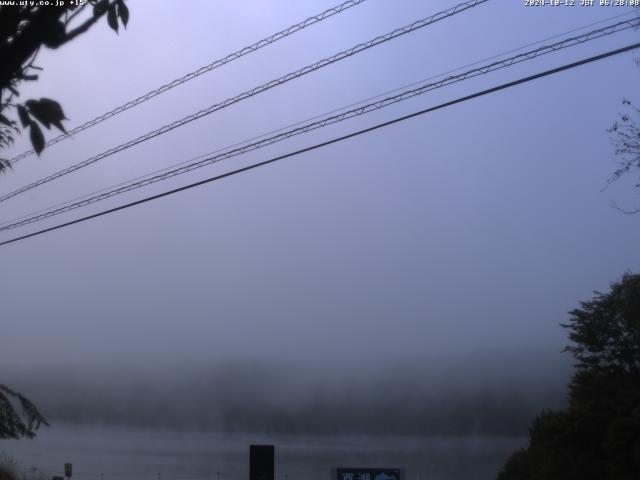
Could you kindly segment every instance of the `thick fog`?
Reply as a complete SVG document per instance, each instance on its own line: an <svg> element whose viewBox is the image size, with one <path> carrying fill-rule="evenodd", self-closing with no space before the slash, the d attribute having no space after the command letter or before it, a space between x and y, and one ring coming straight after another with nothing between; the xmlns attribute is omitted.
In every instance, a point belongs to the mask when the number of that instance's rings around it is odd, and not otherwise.
<svg viewBox="0 0 640 480"><path fill-rule="evenodd" d="M607 130L622 110L622 97L635 98L640 71L629 53L462 104L215 183L0 248L0 380L29 395L52 421L77 421L243 431L344 431L457 434L478 431L501 435L525 434L532 416L542 408L563 405L571 359L564 353L567 312L629 270L639 269L640 217L622 214L609 205L635 206L638 202L631 177L602 190L616 166ZM8 220L515 48L622 13L602 8L526 9L518 2L496 0L387 43L204 118L1 204L0 221ZM333 5L333 1L162 2L132 1L129 27L116 36L104 22L59 51L42 50L40 80L23 86L20 98L55 97L74 126L214 60ZM10 191L172 121L351 46L456 4L450 0L437 2L372 0L184 85L21 162L0 179L0 191ZM316 143L500 83L632 43L639 32L629 31L436 91L364 117L330 127L20 230L26 233ZM9 156L29 148L27 135L21 136Z"/></svg>
<svg viewBox="0 0 640 480"><path fill-rule="evenodd" d="M374 370L345 372L332 365L293 365L289 362L273 363L218 363L214 365L160 370L156 368L134 369L125 367L59 368L45 367L10 373L6 380L30 393L52 418L62 422L140 426L232 432L301 433L373 433L425 435L463 435L474 434L516 436L527 430L531 417L541 409L564 406L564 389L568 368L553 361L553 352L537 351L522 355L493 355L466 359L432 358L426 363L401 364L393 361Z"/></svg>

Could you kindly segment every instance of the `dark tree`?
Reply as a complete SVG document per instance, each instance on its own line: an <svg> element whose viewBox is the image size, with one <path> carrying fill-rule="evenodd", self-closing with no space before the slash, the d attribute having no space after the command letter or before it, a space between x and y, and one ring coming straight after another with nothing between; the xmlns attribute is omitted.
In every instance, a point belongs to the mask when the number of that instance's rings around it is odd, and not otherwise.
<svg viewBox="0 0 640 480"><path fill-rule="evenodd" d="M57 49L89 30L101 17L106 16L109 27L118 32L118 18L125 27L129 17L129 12L124 0L91 0L78 7L75 2L67 1L60 6L38 6L36 2L21 2L17 5L0 5L0 150L14 143L14 134L28 128L31 144L38 155L44 149L45 141L41 126L47 129L53 126L64 132L62 121L66 119L62 108L56 101L46 98L34 99L18 102L20 83L24 81L34 81L38 79L37 71L42 69L33 63L42 47ZM5 159L0 157L0 172L5 171L12 165ZM14 120L7 115L10 110L13 114Z"/></svg>
<svg viewBox="0 0 640 480"><path fill-rule="evenodd" d="M637 480L640 469L640 274L625 274L620 281L611 285L611 292L604 294L596 291L592 301L582 302L580 307L570 312L570 322L562 326L568 329L571 343L566 349L576 359L575 370L570 382L567 409L557 412L545 411L535 419L531 429L528 447L512 454L497 480L573 480Z"/></svg>
<svg viewBox="0 0 640 480"><path fill-rule="evenodd" d="M23 437L31 438L35 436L35 431L42 425L48 425L47 421L31 401L19 393L10 389L7 386L0 384L0 439L5 438L13 438L15 439ZM17 412L11 400L19 404L22 411L22 416Z"/></svg>
<svg viewBox="0 0 640 480"><path fill-rule="evenodd" d="M593 300L581 303L581 308L568 312L571 316L569 323L562 326L569 330L569 338L573 344L565 348L577 361L578 374L589 373L608 373L633 376L640 381L640 275L625 274L620 282L611 285L611 290L607 295L596 291Z"/></svg>

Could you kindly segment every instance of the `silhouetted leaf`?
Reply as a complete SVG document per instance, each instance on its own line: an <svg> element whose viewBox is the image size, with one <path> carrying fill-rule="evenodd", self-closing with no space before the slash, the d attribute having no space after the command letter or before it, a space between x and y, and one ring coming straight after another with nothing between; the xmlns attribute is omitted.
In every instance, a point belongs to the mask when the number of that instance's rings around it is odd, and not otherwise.
<svg viewBox="0 0 640 480"><path fill-rule="evenodd" d="M48 118L47 113L41 110L37 101L33 100L28 100L25 104L29 109L29 111L33 117L34 117L48 129L50 129L51 123Z"/></svg>
<svg viewBox="0 0 640 480"><path fill-rule="evenodd" d="M117 33L118 31L117 13L116 9L116 5L115 4L110 7L109 8L107 14L107 21L110 27Z"/></svg>
<svg viewBox="0 0 640 480"><path fill-rule="evenodd" d="M52 118L60 120L67 119L59 103L57 101L47 98L43 97L39 99L39 104L44 108L51 112Z"/></svg>
<svg viewBox="0 0 640 480"><path fill-rule="evenodd" d="M66 28L63 22L53 17L46 17L48 21L45 21L39 25L39 34L42 35L42 41L45 46L55 49L66 43Z"/></svg>
<svg viewBox="0 0 640 480"><path fill-rule="evenodd" d="M13 122L7 119L4 115L0 114L0 122L9 127L14 127L15 122Z"/></svg>
<svg viewBox="0 0 640 480"><path fill-rule="evenodd" d="M60 121L56 120L52 120L52 124L61 131L65 133L66 133L66 130Z"/></svg>
<svg viewBox="0 0 640 480"><path fill-rule="evenodd" d="M44 136L40 128L37 124L32 122L30 128L30 139L33 147L35 151L38 155L43 151L45 143Z"/></svg>
<svg viewBox="0 0 640 480"><path fill-rule="evenodd" d="M94 17L98 17L103 14L106 10L109 3L105 0L100 0L94 4L93 11L93 15Z"/></svg>
<svg viewBox="0 0 640 480"><path fill-rule="evenodd" d="M32 122L26 109L23 105L18 105L17 108L18 115L23 127L24 128L25 128L32 123Z"/></svg>
<svg viewBox="0 0 640 480"><path fill-rule="evenodd" d="M47 98L42 98L39 100L30 100L26 102L26 106L29 107L29 111L48 129L52 124L62 131L66 133L61 121L66 118L62 109L58 102Z"/></svg>
<svg viewBox="0 0 640 480"><path fill-rule="evenodd" d="M129 16L129 12L128 8L125 3L124 0L118 0L117 3L117 7L118 15L120 18L125 28L126 28L128 22Z"/></svg>
<svg viewBox="0 0 640 480"><path fill-rule="evenodd" d="M6 159L2 158L4 159L0 159L0 173L6 173L6 171L13 168L13 167L10 161Z"/></svg>
<svg viewBox="0 0 640 480"><path fill-rule="evenodd" d="M4 148L9 146L13 144L14 140L12 130L19 131L14 122L12 122L15 125L11 129L4 127L0 127L0 148Z"/></svg>

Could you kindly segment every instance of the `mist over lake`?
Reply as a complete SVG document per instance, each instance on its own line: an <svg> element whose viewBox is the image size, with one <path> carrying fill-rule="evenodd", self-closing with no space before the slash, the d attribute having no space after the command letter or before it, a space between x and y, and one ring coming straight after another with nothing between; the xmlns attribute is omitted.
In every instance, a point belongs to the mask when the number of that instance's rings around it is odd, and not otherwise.
<svg viewBox="0 0 640 480"><path fill-rule="evenodd" d="M105 365L88 369L51 366L21 371L11 382L28 392L47 415L53 426L40 429L36 439L3 442L2 449L27 469L34 467L50 476L60 470L65 462L73 462L78 480L156 480L159 472L162 480L216 480L216 472L220 472L220 480L247 478L249 444L275 444L277 478L329 479L332 468L350 466L398 467L406 470L407 479L491 479L512 450L523 446L531 419L542 407L564 405L563 385L570 365L561 353L545 350L516 353L492 352L472 357L438 356L407 364L389 362L368 365L318 365L287 362L222 362L217 365L193 365L188 368L120 368Z"/></svg>
<svg viewBox="0 0 640 480"><path fill-rule="evenodd" d="M357 466L398 467L406 468L406 480L460 480L472 478L481 480L494 478L502 463L513 449L525 445L525 438L471 436L465 437L428 437L376 435L318 435L252 434L248 433L224 434L153 429L60 424L44 432L32 441L10 442L2 448L11 454L28 470L35 466L43 475L62 475L64 462L73 462L74 478L86 480L236 480L249 478L249 444L275 444L275 475L278 480L291 479L330 480L332 468Z"/></svg>
<svg viewBox="0 0 640 480"><path fill-rule="evenodd" d="M294 361L225 361L176 366L101 365L88 368L54 365L3 372L5 378L35 401L52 422L82 423L165 428L180 430L292 434L356 434L464 436L469 435L520 436L526 433L532 418L542 408L561 407L565 402L564 388L570 369L569 359L559 351L536 349L522 352L495 351L466 356L446 355L424 356L408 362L371 360L368 364Z"/></svg>

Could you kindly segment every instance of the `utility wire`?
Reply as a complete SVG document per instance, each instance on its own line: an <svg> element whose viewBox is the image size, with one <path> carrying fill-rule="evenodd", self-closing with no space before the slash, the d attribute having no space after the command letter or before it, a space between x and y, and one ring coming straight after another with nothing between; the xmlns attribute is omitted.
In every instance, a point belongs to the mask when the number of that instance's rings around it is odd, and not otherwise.
<svg viewBox="0 0 640 480"><path fill-rule="evenodd" d="M640 18L636 12L632 11L605 18L601 20L547 37L538 41L526 44L516 48L467 64L445 72L422 79L362 100L329 112L307 120L312 120L331 113L334 113L343 109L358 105L371 100L412 87L433 79L442 77L449 74L454 73L469 67L475 66L488 61L497 59L506 55L517 52L536 45L539 45L545 42L559 38L563 36L583 30L593 26L602 24L615 19L630 15L635 17Z"/></svg>
<svg viewBox="0 0 640 480"><path fill-rule="evenodd" d="M371 103L297 127L270 137L192 162L186 165L151 176L146 176L141 179L90 197L85 196L77 201L65 202L61 207L56 206L29 217L25 216L11 223L0 225L0 231L10 230L30 224L104 200L120 194L180 175L205 166L261 148L297 135L321 128L378 110L436 89L495 71L557 51L629 29L640 26L640 19L623 21L548 45L470 70L455 76L450 76L437 82L424 84L417 88Z"/></svg>
<svg viewBox="0 0 640 480"><path fill-rule="evenodd" d="M368 42L362 43L293 72L249 90L176 121L159 128L88 159L64 169L37 181L0 196L1 202L92 164L102 159L172 130L217 111L302 76L320 69L373 47L417 30L486 2L490 0L470 0L449 9L419 20L380 36L374 38Z"/></svg>
<svg viewBox="0 0 640 480"><path fill-rule="evenodd" d="M252 142L309 122L383 97L423 83L427 81L445 76L488 61L503 57L508 54L518 52L532 46L539 45L545 42L601 24L611 20L631 15L636 16L636 12L632 11L608 17L586 25L562 32L528 44L458 67L454 69L413 82L352 103L305 119L226 146L151 172L127 180L74 198L51 206L0 222L0 227L55 208L67 205L85 198L92 197L99 194L139 180L148 178L155 175L229 149Z"/></svg>
<svg viewBox="0 0 640 480"><path fill-rule="evenodd" d="M213 70L285 38L295 33L362 3L367 0L349 0L336 6L319 13L257 42L241 49L172 81L157 88L141 96L115 108L64 133L46 142L45 147L55 144L77 133L81 132L125 111L149 100L163 93ZM9 160L11 165L35 153L33 148Z"/></svg>
<svg viewBox="0 0 640 480"><path fill-rule="evenodd" d="M551 75L620 54L640 47L640 42L633 44L581 60L509 82L462 97L372 126L358 131L282 155L254 164L221 174L196 182L106 210L11 239L0 242L0 246L6 245L89 220L145 203L183 191L264 166L287 158L292 157L330 145L404 121L419 116L454 105Z"/></svg>

